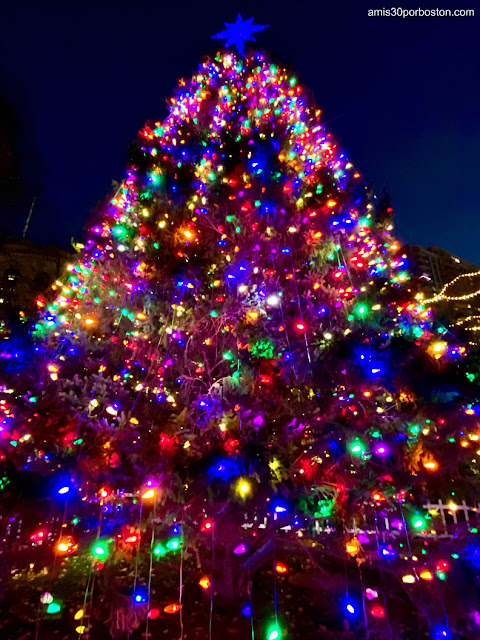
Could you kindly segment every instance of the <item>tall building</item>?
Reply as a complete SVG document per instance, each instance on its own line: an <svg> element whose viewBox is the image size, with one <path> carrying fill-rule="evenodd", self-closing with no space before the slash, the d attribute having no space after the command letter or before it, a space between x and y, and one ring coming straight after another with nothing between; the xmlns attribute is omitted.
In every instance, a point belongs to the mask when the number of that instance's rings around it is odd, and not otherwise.
<svg viewBox="0 0 480 640"><path fill-rule="evenodd" d="M418 245L406 245L411 267L415 275L424 279L427 284L428 282L434 294L440 292L444 285L450 282L457 276L463 274L480 271L480 267L453 254L443 249L434 246L427 248L422 247Z"/></svg>

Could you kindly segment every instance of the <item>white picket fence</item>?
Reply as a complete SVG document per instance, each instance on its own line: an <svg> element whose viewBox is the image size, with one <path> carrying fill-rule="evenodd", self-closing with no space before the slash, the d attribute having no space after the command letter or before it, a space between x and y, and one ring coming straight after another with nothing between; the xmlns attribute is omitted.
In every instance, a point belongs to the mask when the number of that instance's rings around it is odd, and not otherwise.
<svg viewBox="0 0 480 640"><path fill-rule="evenodd" d="M447 537L463 529L470 530L477 527L480 532L480 502L475 507L466 504L465 499L459 504L451 502L446 504L440 500L436 503L427 502L423 507L431 516L427 530L421 534L430 537ZM380 527L378 532L384 540L390 535L397 535L399 531L398 527L393 526L390 518L385 517L378 523ZM329 525L327 519L314 519L313 528L316 535L334 533L335 529ZM364 526L346 528L350 533L361 532L368 534L376 533L374 528L366 522ZM266 529L271 522L270 518L265 517L262 523L258 525L258 529ZM279 529L286 532L292 530L292 525L287 525ZM245 523L242 528L249 529L253 527L255 523ZM273 520L278 519L275 514ZM398 515L394 520L399 520Z"/></svg>
<svg viewBox="0 0 480 640"><path fill-rule="evenodd" d="M425 508L432 514L433 511L435 520L441 519L441 527L439 522L437 526L437 535L442 536L446 536L450 534L453 529L457 529L463 525L466 527L478 527L480 531L480 502L475 507L467 505L464 499L460 504L452 502L445 504L440 500L436 503L426 503ZM435 529L435 527L432 523L432 528Z"/></svg>

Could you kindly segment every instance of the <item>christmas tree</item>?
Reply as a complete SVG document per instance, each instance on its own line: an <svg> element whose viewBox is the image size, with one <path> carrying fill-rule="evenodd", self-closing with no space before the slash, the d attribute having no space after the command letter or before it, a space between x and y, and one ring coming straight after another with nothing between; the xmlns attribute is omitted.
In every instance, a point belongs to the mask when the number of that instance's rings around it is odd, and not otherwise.
<svg viewBox="0 0 480 640"><path fill-rule="evenodd" d="M478 413L475 378L463 345L446 334L419 297L400 244L393 235L392 210L386 200L375 197L324 126L311 96L290 72L256 52L243 55L223 51L205 59L191 80L181 80L165 121L146 124L133 145L126 179L93 217L79 258L53 287L53 299L40 299L41 317L35 326L35 346L19 366L4 370L0 397L2 448L2 637L71 638L216 638L226 634L234 638L473 638L478 617L478 569L480 565L474 505L478 495Z"/></svg>

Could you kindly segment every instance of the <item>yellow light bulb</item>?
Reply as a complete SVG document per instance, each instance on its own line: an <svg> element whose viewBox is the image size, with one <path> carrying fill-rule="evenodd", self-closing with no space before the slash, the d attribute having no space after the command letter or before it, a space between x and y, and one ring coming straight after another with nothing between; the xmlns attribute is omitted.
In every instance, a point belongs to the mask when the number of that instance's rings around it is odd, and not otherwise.
<svg viewBox="0 0 480 640"><path fill-rule="evenodd" d="M245 498L251 491L251 485L249 481L244 479L242 479L238 481L236 488L237 493L243 498Z"/></svg>
<svg viewBox="0 0 480 640"><path fill-rule="evenodd" d="M210 586L210 581L208 577L203 577L205 578L200 579L199 584L200 585L202 589L208 589Z"/></svg>

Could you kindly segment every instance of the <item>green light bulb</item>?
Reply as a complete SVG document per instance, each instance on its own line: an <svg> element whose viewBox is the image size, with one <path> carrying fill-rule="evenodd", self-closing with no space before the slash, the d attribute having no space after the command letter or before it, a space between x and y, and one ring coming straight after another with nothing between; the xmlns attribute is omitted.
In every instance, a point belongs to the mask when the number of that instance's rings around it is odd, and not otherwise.
<svg viewBox="0 0 480 640"><path fill-rule="evenodd" d="M178 538L174 538L170 540L169 540L166 545L168 549L173 550L178 550L181 546L181 542Z"/></svg>
<svg viewBox="0 0 480 640"><path fill-rule="evenodd" d="M156 545L154 549L153 550L153 554L158 557L165 555L167 552L166 548L161 543L157 545Z"/></svg>
<svg viewBox="0 0 480 640"><path fill-rule="evenodd" d="M277 640L280 636L280 634L278 628L274 627L268 630L268 640Z"/></svg>
<svg viewBox="0 0 480 640"><path fill-rule="evenodd" d="M49 604L47 608L47 613L49 614L53 614L57 613L61 611L61 606L59 602L55 602L55 601Z"/></svg>
<svg viewBox="0 0 480 640"><path fill-rule="evenodd" d="M365 446L358 438L353 441L349 444L350 453L355 456L362 456L365 451Z"/></svg>
<svg viewBox="0 0 480 640"><path fill-rule="evenodd" d="M369 308L367 304L365 303L361 303L357 305L356 304L355 311L356 315L361 317L365 317L367 316L369 312Z"/></svg>
<svg viewBox="0 0 480 640"><path fill-rule="evenodd" d="M93 555L103 559L107 557L108 555L108 547L106 543L102 541L98 541L93 545L92 549L92 553Z"/></svg>

